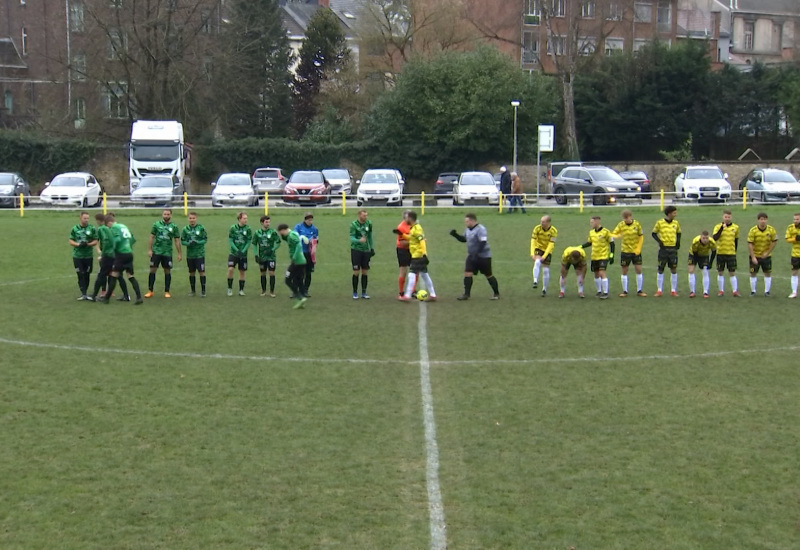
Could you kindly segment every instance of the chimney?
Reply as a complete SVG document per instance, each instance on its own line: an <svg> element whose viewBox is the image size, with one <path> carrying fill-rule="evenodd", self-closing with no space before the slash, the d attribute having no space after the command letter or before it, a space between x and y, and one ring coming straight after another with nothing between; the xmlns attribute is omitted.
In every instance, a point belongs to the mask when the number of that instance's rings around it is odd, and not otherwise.
<svg viewBox="0 0 800 550"><path fill-rule="evenodd" d="M329 8L329 0L318 0L318 4L319 6Z"/></svg>

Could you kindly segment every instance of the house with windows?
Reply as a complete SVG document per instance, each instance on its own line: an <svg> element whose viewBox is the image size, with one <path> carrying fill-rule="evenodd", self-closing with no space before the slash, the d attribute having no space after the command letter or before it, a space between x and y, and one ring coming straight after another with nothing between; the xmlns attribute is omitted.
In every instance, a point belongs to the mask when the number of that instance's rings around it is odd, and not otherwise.
<svg viewBox="0 0 800 550"><path fill-rule="evenodd" d="M758 62L770 65L800 61L800 0L728 0L731 34L730 55L732 64L744 69Z"/></svg>

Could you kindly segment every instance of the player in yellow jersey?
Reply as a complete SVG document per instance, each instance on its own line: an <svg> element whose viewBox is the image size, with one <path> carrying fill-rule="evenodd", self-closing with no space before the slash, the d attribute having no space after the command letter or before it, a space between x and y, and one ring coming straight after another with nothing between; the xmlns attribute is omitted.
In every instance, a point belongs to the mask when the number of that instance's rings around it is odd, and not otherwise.
<svg viewBox="0 0 800 550"><path fill-rule="evenodd" d="M764 273L765 297L769 297L771 288L771 274L772 262L771 253L777 242L777 231L770 225L768 225L768 215L763 212L757 214L757 225L750 229L747 240L749 249L751 297L756 295L757 279L757 274L760 269Z"/></svg>
<svg viewBox="0 0 800 550"><path fill-rule="evenodd" d="M786 241L792 245L791 258L791 268L792 272L791 279L791 287L792 291L788 298L796 298L798 289L798 272L800 269L800 213L793 214L793 223L787 227L785 235Z"/></svg>
<svg viewBox="0 0 800 550"><path fill-rule="evenodd" d="M600 216L593 216L590 221L590 225L591 229L589 233L588 241L582 245L582 248L592 247L591 260L591 269L594 274L595 285L597 290L596 297L603 299L608 299L609 284L606 275L606 269L609 264L613 264L614 248L613 238L611 232L607 229L602 227Z"/></svg>
<svg viewBox="0 0 800 550"><path fill-rule="evenodd" d="M689 297L694 299L696 287L695 268L698 267L702 270L703 294L703 298L708 299L710 281L709 270L716 252L717 244L710 236L708 231L703 231L700 235L694 238L690 247L688 261L688 275L690 291Z"/></svg>
<svg viewBox="0 0 800 550"><path fill-rule="evenodd" d="M677 215L677 208L671 204L664 209L664 218L657 221L653 229L652 236L659 244L658 261L657 288L656 297L662 296L664 273L665 266L669 266L671 273L671 296L677 297L678 278L677 273L678 255L681 239L681 230L679 222L675 219Z"/></svg>
<svg viewBox="0 0 800 550"><path fill-rule="evenodd" d="M730 210L724 210L722 218L722 223L718 224L714 227L712 236L717 245L718 296L724 296L725 279L723 274L726 268L728 270L731 284L732 294L735 298L739 296L738 287L738 281L735 274L737 266L737 260L736 255L738 250L739 232L739 226L732 222L732 214Z"/></svg>
<svg viewBox="0 0 800 550"><path fill-rule="evenodd" d="M414 211L409 211L406 217L406 221L410 228L409 233L404 234L397 228L393 229L393 233L409 241L409 250L411 255L410 272L408 278L404 295L397 297L402 301L410 301L412 292L415 287L416 281L418 277L424 282L429 295L425 301L436 301L437 299L433 283L427 271L427 267L429 263L427 252L426 239L421 225L417 223L417 215Z"/></svg>
<svg viewBox="0 0 800 550"><path fill-rule="evenodd" d="M534 261L534 265L532 270L533 280L533 288L537 289L540 270L542 270L543 280L542 297L546 297L546 292L550 277L550 266L552 258L552 253L558 234L557 230L551 223L551 218L548 214L541 218L540 224L535 227L532 232L530 250L531 257Z"/></svg>
<svg viewBox="0 0 800 550"><path fill-rule="evenodd" d="M642 262L641 252L644 238L641 224L637 221L633 219L633 213L629 210L622 210L622 220L615 228L612 234L614 238L622 238L622 247L620 259L621 272L622 292L618 295L625 298L628 294L628 272L630 264L633 264L636 275L637 291L637 295L644 298L646 295L643 291L643 285Z"/></svg>
<svg viewBox="0 0 800 550"><path fill-rule="evenodd" d="M561 258L561 265L560 288L559 298L564 298L566 289L566 279L570 266L574 267L577 279L579 297L584 299L584 282L586 271L586 255L584 250L579 246L567 247L564 251Z"/></svg>

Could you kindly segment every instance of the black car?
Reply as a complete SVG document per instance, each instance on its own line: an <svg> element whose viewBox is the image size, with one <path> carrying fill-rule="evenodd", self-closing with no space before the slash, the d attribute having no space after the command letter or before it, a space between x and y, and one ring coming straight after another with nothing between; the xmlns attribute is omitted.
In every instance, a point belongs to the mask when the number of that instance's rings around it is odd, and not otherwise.
<svg viewBox="0 0 800 550"><path fill-rule="evenodd" d="M582 191L585 201L590 201L595 205L601 205L616 203L618 199L638 198L642 189L636 184L625 180L612 169L602 166L579 166L564 168L558 176L553 179L553 191L557 204L563 205L567 204L569 196L577 197Z"/></svg>
<svg viewBox="0 0 800 550"><path fill-rule="evenodd" d="M0 173L0 205L5 205L15 207L19 206L19 197L23 194L23 201L26 206L30 203L30 186L19 174L7 172L8 173Z"/></svg>
<svg viewBox="0 0 800 550"><path fill-rule="evenodd" d="M641 197L649 197L651 190L651 185L650 180L646 172L638 170L632 171L623 171L618 174L624 179L628 181L633 182L640 186L641 190Z"/></svg>
<svg viewBox="0 0 800 550"><path fill-rule="evenodd" d="M460 173L456 172L444 172L439 174L434 189L434 194L438 196L451 197L452 195L454 185L458 180Z"/></svg>

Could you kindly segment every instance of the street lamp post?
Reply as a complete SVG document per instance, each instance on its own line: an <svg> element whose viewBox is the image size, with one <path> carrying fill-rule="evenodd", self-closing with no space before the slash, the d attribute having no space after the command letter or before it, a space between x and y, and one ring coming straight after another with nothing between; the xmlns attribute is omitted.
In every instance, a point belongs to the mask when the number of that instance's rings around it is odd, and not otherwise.
<svg viewBox="0 0 800 550"><path fill-rule="evenodd" d="M513 164L512 171L517 173L517 122L518 108L520 105L520 100L512 100L511 105L514 110L514 122L513 131L514 135L513 150Z"/></svg>

